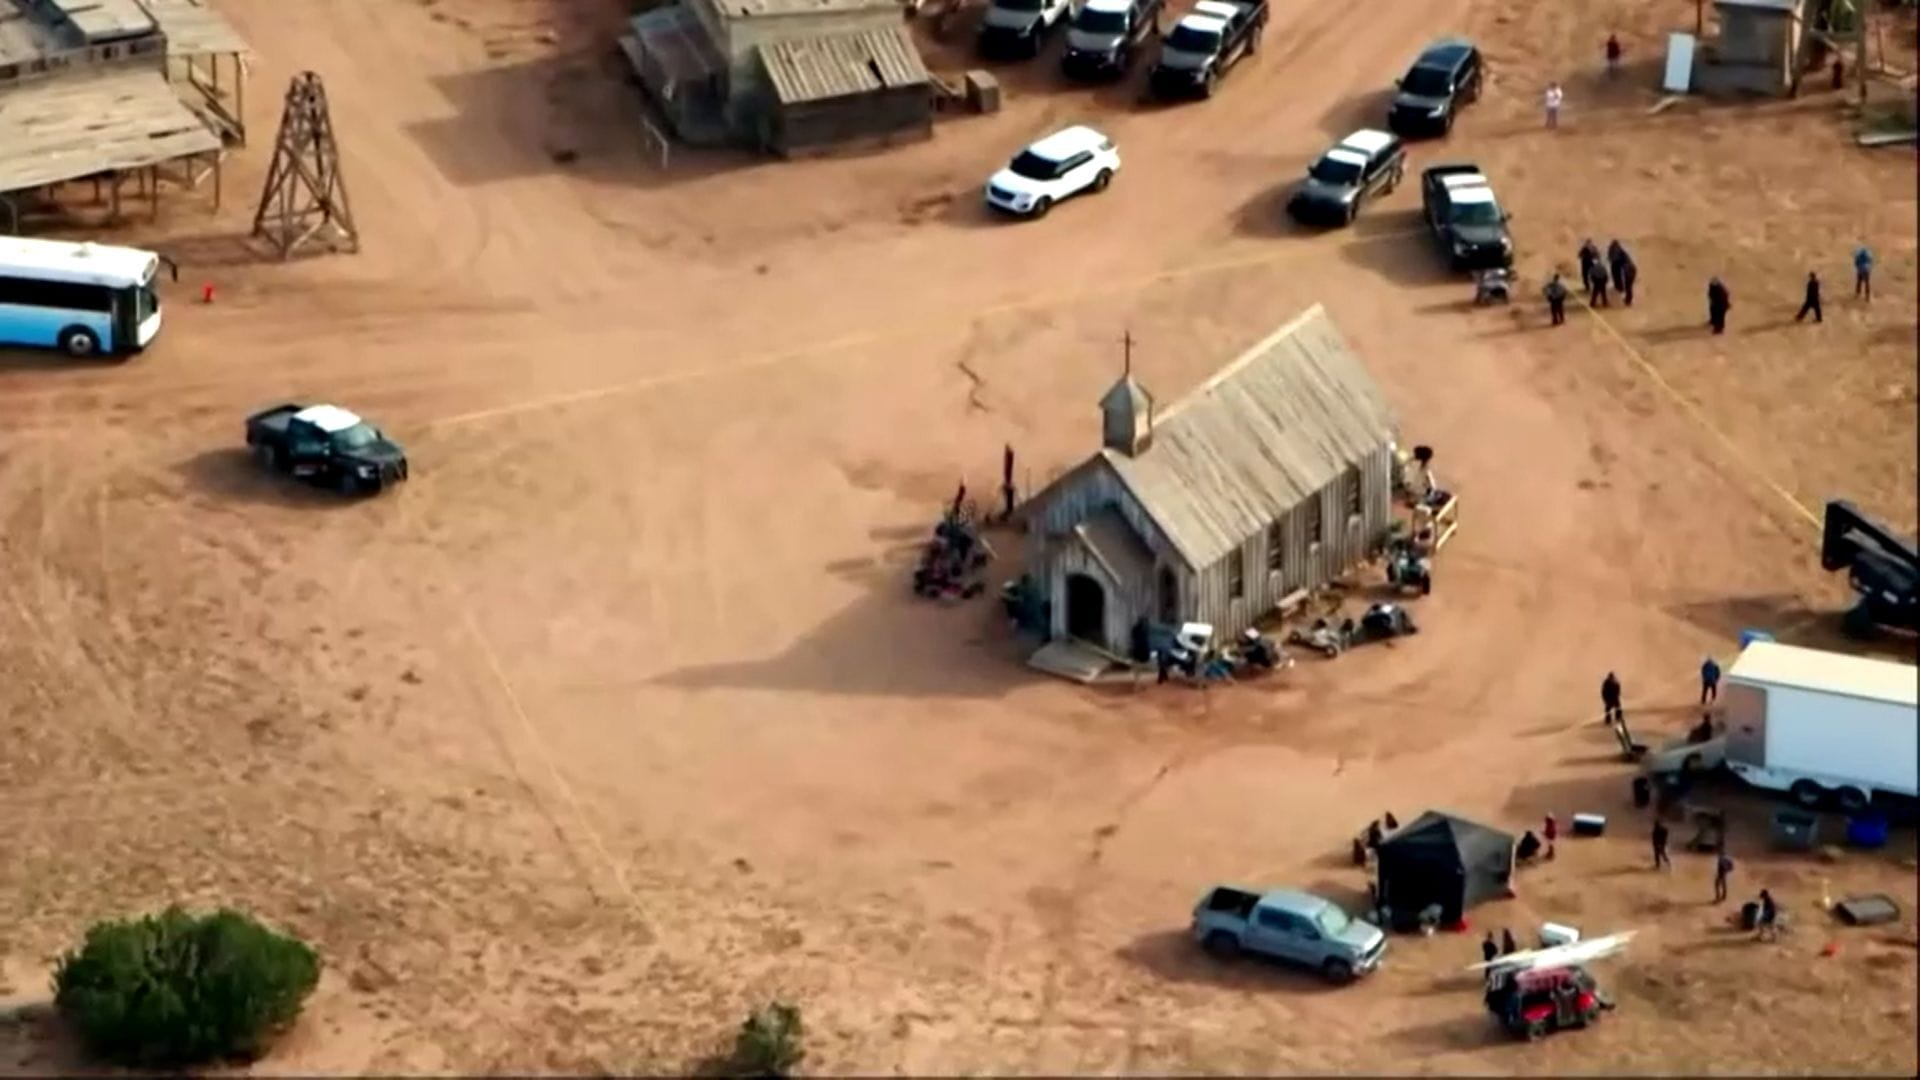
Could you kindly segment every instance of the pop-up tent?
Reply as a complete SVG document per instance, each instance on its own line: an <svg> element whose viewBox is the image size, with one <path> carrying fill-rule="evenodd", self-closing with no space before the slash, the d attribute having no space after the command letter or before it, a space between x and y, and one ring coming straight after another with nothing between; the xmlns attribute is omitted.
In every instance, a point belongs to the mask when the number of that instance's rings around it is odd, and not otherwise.
<svg viewBox="0 0 1920 1080"><path fill-rule="evenodd" d="M1437 904L1441 911L1440 925L1457 923L1465 911L1482 902L1507 895L1513 868L1515 840L1511 835L1464 819L1431 810L1382 839L1377 851L1377 903L1386 909L1394 929L1414 929L1423 910Z"/></svg>

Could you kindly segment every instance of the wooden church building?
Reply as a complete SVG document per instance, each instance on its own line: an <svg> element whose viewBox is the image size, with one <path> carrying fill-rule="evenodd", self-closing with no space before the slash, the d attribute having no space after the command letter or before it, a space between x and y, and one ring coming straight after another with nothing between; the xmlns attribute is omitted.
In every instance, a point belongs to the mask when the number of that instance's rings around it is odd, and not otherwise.
<svg viewBox="0 0 1920 1080"><path fill-rule="evenodd" d="M1397 424L1384 396L1322 307L1317 304L1256 344L1186 396L1162 409L1129 371L1102 399L1102 447L1028 501L1029 575L1046 600L1053 640L1070 639L1124 656L1140 623L1209 623L1220 641L1253 624L1292 595L1325 584L1382 549L1391 527L1393 450Z"/></svg>

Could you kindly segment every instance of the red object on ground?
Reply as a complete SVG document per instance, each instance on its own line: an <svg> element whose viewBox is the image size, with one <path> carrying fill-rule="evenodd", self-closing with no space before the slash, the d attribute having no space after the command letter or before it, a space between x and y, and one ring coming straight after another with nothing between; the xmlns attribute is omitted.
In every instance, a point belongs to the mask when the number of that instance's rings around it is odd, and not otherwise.
<svg viewBox="0 0 1920 1080"><path fill-rule="evenodd" d="M204 283L202 289L202 302L208 304L213 302L215 290L214 285L210 283Z"/></svg>

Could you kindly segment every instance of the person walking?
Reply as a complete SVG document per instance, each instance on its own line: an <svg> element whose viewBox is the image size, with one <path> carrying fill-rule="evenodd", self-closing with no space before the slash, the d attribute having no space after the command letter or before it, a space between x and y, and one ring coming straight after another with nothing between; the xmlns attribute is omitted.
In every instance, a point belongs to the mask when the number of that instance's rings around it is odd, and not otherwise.
<svg viewBox="0 0 1920 1080"><path fill-rule="evenodd" d="M1656 819L1651 832L1651 840L1655 869L1670 869L1671 865L1668 853L1669 831L1664 821Z"/></svg>
<svg viewBox="0 0 1920 1080"><path fill-rule="evenodd" d="M1624 723L1624 717L1621 705L1622 696L1621 685L1614 672L1609 671L1602 683L1601 694L1604 711L1603 722L1610 724Z"/></svg>
<svg viewBox="0 0 1920 1080"><path fill-rule="evenodd" d="M1717 689L1722 673L1720 667L1712 657L1708 655L1700 668L1701 688L1701 704L1705 705L1711 701L1717 702Z"/></svg>
<svg viewBox="0 0 1920 1080"><path fill-rule="evenodd" d="M1601 252L1591 237L1582 241L1577 253L1581 278L1583 285L1589 281L1594 269L1601 264Z"/></svg>
<svg viewBox="0 0 1920 1080"><path fill-rule="evenodd" d="M1624 306L1632 306L1634 282L1637 276L1637 268L1629 254L1621 243L1616 239L1609 242L1607 253L1607 260L1612 282L1615 292L1619 294Z"/></svg>
<svg viewBox="0 0 1920 1080"><path fill-rule="evenodd" d="M1871 250L1864 244L1856 249L1853 255L1853 264L1855 271L1855 297L1870 302L1872 294L1871 277L1874 260Z"/></svg>
<svg viewBox="0 0 1920 1080"><path fill-rule="evenodd" d="M1564 325L1565 320L1565 307L1569 292L1562 280L1560 273L1556 270L1543 289L1543 294L1549 307L1551 325L1556 326Z"/></svg>
<svg viewBox="0 0 1920 1080"><path fill-rule="evenodd" d="M1548 130L1557 129L1560 110L1564 101L1564 93L1559 83L1550 81L1544 93L1543 100L1545 115L1545 125Z"/></svg>
<svg viewBox="0 0 1920 1080"><path fill-rule="evenodd" d="M1500 955L1499 947L1490 929L1485 936L1481 946L1483 962L1490 964Z"/></svg>
<svg viewBox="0 0 1920 1080"><path fill-rule="evenodd" d="M1756 937L1760 940L1774 940L1777 936L1777 925L1778 911L1776 903L1767 889L1762 889L1758 898L1758 907L1756 923Z"/></svg>
<svg viewBox="0 0 1920 1080"><path fill-rule="evenodd" d="M1729 878L1734 866L1723 845L1717 853L1713 886L1715 904L1722 903L1729 897Z"/></svg>
<svg viewBox="0 0 1920 1080"><path fill-rule="evenodd" d="M1510 929L1503 928L1501 932L1501 955L1510 955L1519 951L1517 943L1512 934Z"/></svg>
<svg viewBox="0 0 1920 1080"><path fill-rule="evenodd" d="M1610 34L1605 44L1605 56L1607 73L1610 78L1617 75L1620 67L1623 49L1616 34Z"/></svg>
<svg viewBox="0 0 1920 1080"><path fill-rule="evenodd" d="M1588 269L1586 284L1588 292L1588 303L1590 307L1601 307L1608 306L1608 273L1596 257Z"/></svg>
<svg viewBox="0 0 1920 1080"><path fill-rule="evenodd" d="M1003 481L1002 486L1003 508L1003 520L1009 522L1013 519L1016 501L1016 490L1014 481L1015 453L1010 444L1005 444L1003 451Z"/></svg>
<svg viewBox="0 0 1920 1080"><path fill-rule="evenodd" d="M1557 821L1555 816L1550 813L1545 815L1542 834L1545 844L1544 858L1550 860L1554 858L1555 852L1555 842L1557 838Z"/></svg>
<svg viewBox="0 0 1920 1080"><path fill-rule="evenodd" d="M1709 321L1713 334L1718 335L1724 332L1728 313L1731 306L1730 292L1718 277L1712 277L1709 283L1707 292Z"/></svg>
<svg viewBox="0 0 1920 1080"><path fill-rule="evenodd" d="M1805 285L1803 303L1795 317L1797 323L1803 321L1810 312L1817 324L1823 321L1821 302L1821 285L1815 271L1808 271Z"/></svg>

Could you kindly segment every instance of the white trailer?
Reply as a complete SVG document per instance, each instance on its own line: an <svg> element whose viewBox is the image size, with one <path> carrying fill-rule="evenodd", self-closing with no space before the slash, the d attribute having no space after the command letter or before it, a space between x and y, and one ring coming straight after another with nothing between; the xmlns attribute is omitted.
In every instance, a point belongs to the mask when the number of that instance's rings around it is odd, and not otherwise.
<svg viewBox="0 0 1920 1080"><path fill-rule="evenodd" d="M1748 645L1726 675L1720 697L1727 716L1726 757L1728 767L1746 783L1765 790L1784 792L1811 808L1831 800L1848 812L1865 808L1877 794L1915 798L1920 758L1919 670L1910 665L1759 641Z"/></svg>

